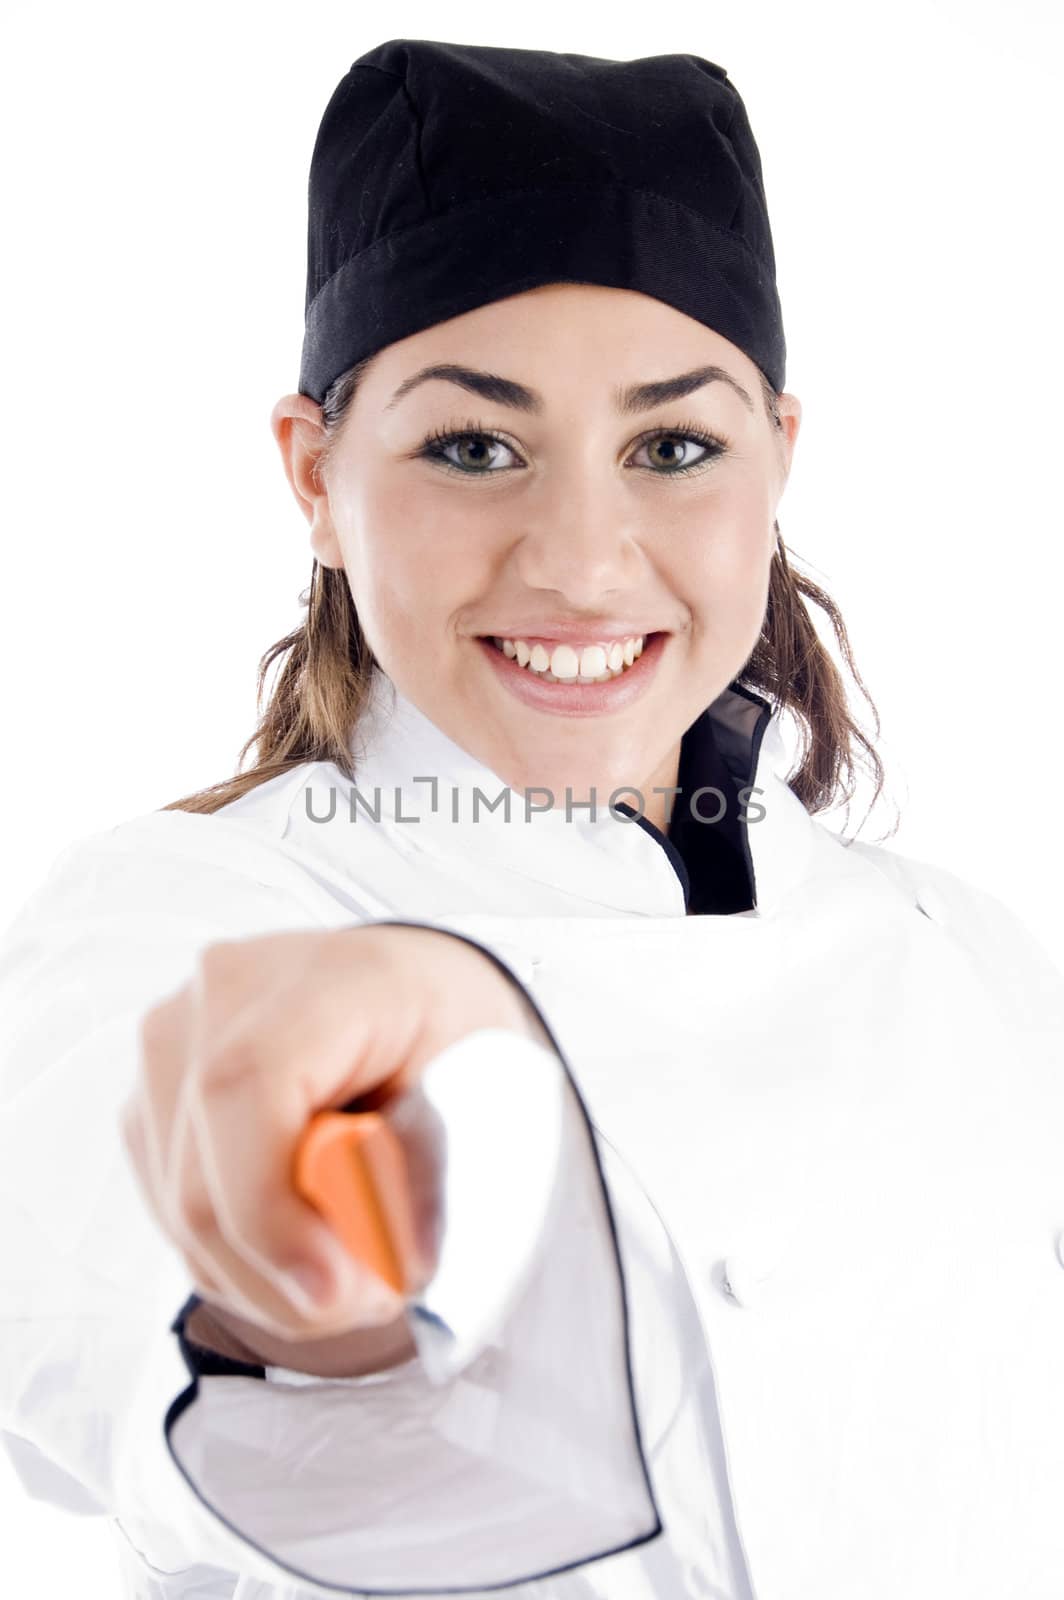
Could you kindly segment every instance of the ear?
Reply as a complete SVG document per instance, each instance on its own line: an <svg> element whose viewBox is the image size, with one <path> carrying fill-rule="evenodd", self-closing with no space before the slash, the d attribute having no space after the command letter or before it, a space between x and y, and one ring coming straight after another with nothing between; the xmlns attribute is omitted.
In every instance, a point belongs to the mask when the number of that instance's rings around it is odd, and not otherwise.
<svg viewBox="0 0 1064 1600"><path fill-rule="evenodd" d="M333 522L328 490L318 475L318 468L327 440L319 405L309 397L299 394L288 394L278 400L271 411L271 427L280 450L286 475L295 497L310 525L310 542L313 553L322 567L343 568L343 558Z"/></svg>
<svg viewBox="0 0 1064 1600"><path fill-rule="evenodd" d="M801 403L795 395L785 392L778 397L777 406L780 422L780 428L776 433L780 464L780 494L781 498L790 474L793 455L801 423L802 411Z"/></svg>

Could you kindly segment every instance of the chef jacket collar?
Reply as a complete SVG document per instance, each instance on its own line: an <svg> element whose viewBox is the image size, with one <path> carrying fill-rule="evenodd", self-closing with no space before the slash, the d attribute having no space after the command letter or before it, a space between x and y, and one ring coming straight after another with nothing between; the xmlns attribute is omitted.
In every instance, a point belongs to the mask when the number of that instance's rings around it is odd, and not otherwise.
<svg viewBox="0 0 1064 1600"><path fill-rule="evenodd" d="M595 813L573 804L567 818L563 795L552 809L530 809L546 800L542 792L511 789L500 776L443 732L376 666L365 710L351 739L356 791L365 805L412 850L460 858L499 874L500 911L521 914L514 875L557 886L563 897L648 917L738 913L766 917L802 876L811 846L812 819L785 780L790 758L777 713L764 698L735 683L723 690L683 735L673 811L665 834L622 800L614 805L628 820L610 815L607 794L599 797Z"/></svg>
<svg viewBox="0 0 1064 1600"><path fill-rule="evenodd" d="M683 886L687 914L731 914L753 910L756 898L753 865L747 847L742 820L743 803L740 796L750 778L750 748L737 750L738 767L734 775L724 759L715 736L713 716L706 710L682 737L677 780L677 794L672 797L665 834L646 818L627 809L667 854ZM757 700L758 710L753 737L767 722L770 712L764 701Z"/></svg>

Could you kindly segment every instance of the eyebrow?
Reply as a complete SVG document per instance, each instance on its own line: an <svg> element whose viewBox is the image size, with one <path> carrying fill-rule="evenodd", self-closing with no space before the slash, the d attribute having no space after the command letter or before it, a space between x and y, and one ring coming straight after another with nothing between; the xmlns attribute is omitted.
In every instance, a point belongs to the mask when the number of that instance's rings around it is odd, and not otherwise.
<svg viewBox="0 0 1064 1600"><path fill-rule="evenodd" d="M458 385L488 400L538 416L546 409L544 399L538 392L516 381L488 372L452 363L439 363L424 367L400 384L384 409L389 410L420 384L431 379L441 379ZM623 415L639 413L685 397L714 381L728 384L752 412L755 408L750 395L726 370L710 364L671 378L637 384L613 390L613 399L616 410Z"/></svg>

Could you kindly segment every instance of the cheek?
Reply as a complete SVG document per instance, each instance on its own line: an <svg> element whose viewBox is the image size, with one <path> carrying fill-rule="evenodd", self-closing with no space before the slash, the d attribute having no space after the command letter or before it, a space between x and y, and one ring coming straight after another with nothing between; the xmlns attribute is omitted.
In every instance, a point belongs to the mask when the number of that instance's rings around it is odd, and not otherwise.
<svg viewBox="0 0 1064 1600"><path fill-rule="evenodd" d="M475 589L476 582L483 579L484 560L477 560L477 543L470 530L440 507L438 499L407 493L376 491L366 485L357 503L350 505L341 539L350 586L368 637L409 633L411 616L420 617L431 631L433 617L444 621Z"/></svg>
<svg viewBox="0 0 1064 1600"><path fill-rule="evenodd" d="M675 558L668 564L672 585L696 615L710 620L715 633L747 634L752 626L760 627L767 599L770 563L775 541L774 531L766 526L764 512L753 513L748 506L720 505L690 521L674 544Z"/></svg>

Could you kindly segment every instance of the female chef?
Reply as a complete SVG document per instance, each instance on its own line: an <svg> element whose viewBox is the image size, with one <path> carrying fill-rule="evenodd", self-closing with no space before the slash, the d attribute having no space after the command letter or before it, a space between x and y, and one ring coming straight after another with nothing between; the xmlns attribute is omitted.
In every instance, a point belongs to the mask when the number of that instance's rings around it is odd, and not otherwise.
<svg viewBox="0 0 1064 1600"><path fill-rule="evenodd" d="M277 402L273 430L316 557L307 620L263 660L284 659L248 773L69 847L7 934L3 952L4 1108L0 1169L15 1230L4 1251L0 1436L30 1494L112 1520L132 1595L270 1597L506 1591L565 1599L1056 1597L1064 1590L1064 1192L1059 1155L1064 984L1007 908L941 869L835 835L813 817L838 797L860 751L883 778L803 601L823 606L853 667L832 601L788 566L776 519L797 437L759 158L739 95L721 67L684 53L632 61L393 39L354 62L325 109L311 168L306 336L298 392ZM506 1315L444 1380L428 1371L404 1300L354 1259L291 1181L293 1151L311 1116L376 1091L397 1102L445 1059L469 1065L485 1040L494 1052L482 1099L447 1131L470 1168L494 1150L500 1212L540 1145L518 1110L544 1061L565 1093L555 1184ZM470 1295L495 1292L514 1272L506 1250L470 1249ZM795 771L781 727L788 714L804 737Z"/></svg>

